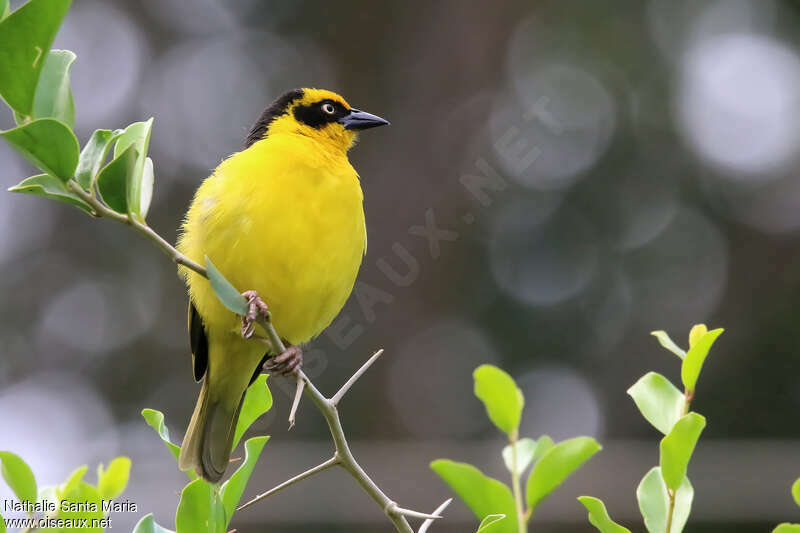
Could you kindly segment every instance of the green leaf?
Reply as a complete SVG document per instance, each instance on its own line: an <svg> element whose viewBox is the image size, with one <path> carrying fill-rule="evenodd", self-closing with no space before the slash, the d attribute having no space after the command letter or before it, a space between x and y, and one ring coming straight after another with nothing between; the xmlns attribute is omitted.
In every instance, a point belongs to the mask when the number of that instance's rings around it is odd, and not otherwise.
<svg viewBox="0 0 800 533"><path fill-rule="evenodd" d="M149 209L152 200L154 184L154 169L152 159L148 157L145 160L140 184L139 201L139 209L138 213L142 219L145 219Z"/></svg>
<svg viewBox="0 0 800 533"><path fill-rule="evenodd" d="M202 479L196 479L183 488L176 516L176 527L177 533L225 533L226 521L225 510L214 485L209 484Z"/></svg>
<svg viewBox="0 0 800 533"><path fill-rule="evenodd" d="M81 152L75 175L76 180L83 189L90 190L99 171L105 162L106 157L111 144L116 137L116 133L106 129L99 129L94 131L92 135Z"/></svg>
<svg viewBox="0 0 800 533"><path fill-rule="evenodd" d="M205 255L205 264L210 284L217 297L225 307L238 315L243 316L248 313L248 306L247 301L240 293L223 275L214 265L209 257Z"/></svg>
<svg viewBox="0 0 800 533"><path fill-rule="evenodd" d="M655 336L663 347L672 352L682 359L684 359L686 355L686 352L674 343L666 332L662 330L652 331L651 335Z"/></svg>
<svg viewBox="0 0 800 533"><path fill-rule="evenodd" d="M474 393L485 405L489 418L498 428L510 436L518 430L524 403L524 398L522 393L511 376L502 370L492 365L481 365L473 372L474 382Z"/></svg>
<svg viewBox="0 0 800 533"><path fill-rule="evenodd" d="M126 457L116 457L109 465L108 469L104 469L102 463L98 468L98 491L102 499L107 500L112 500L118 497L125 489L128 483L131 465L131 460Z"/></svg>
<svg viewBox="0 0 800 533"><path fill-rule="evenodd" d="M705 324L696 324L691 328L689 335L689 342L690 348L694 346L697 342L699 340L708 332L707 328Z"/></svg>
<svg viewBox="0 0 800 533"><path fill-rule="evenodd" d="M694 390L702 368L703 364L710 349L719 335L723 333L724 329L720 328L706 332L701 338L699 338L696 342L689 350L682 364L681 373L682 382L687 389L692 391Z"/></svg>
<svg viewBox="0 0 800 533"><path fill-rule="evenodd" d="M630 530L612 521L603 502L599 499L587 496L582 496L577 498L584 506L589 513L588 518L591 524L602 533L630 533Z"/></svg>
<svg viewBox="0 0 800 533"><path fill-rule="evenodd" d="M132 178L138 155L136 147L133 144L103 168L99 173L97 179L98 190L103 200L110 208L119 213L126 214L128 210L128 183Z"/></svg>
<svg viewBox="0 0 800 533"><path fill-rule="evenodd" d="M74 105L72 93L70 87L70 77L69 70L76 57L74 53L68 50L51 50L47 53L35 92L32 115L33 119L42 118L54 118L63 122L70 128L74 128Z"/></svg>
<svg viewBox="0 0 800 533"><path fill-rule="evenodd" d="M686 475L688 464L700 435L706 424L705 418L697 413L691 412L677 421L671 431L660 442L660 464L666 485L669 489L676 490Z"/></svg>
<svg viewBox="0 0 800 533"><path fill-rule="evenodd" d="M8 451L0 451L0 473L7 484L14 493L20 502L27 502L34 504L37 500L37 491L35 478L32 471L25 461L15 454Z"/></svg>
<svg viewBox="0 0 800 533"><path fill-rule="evenodd" d="M9 130L3 131L0 135L25 158L41 170L66 182L73 176L77 166L79 155L79 144L73 132L63 123L57 120L48 118L36 120Z"/></svg>
<svg viewBox="0 0 800 533"><path fill-rule="evenodd" d="M664 434L669 433L673 426L682 415L685 403L685 397L669 380L659 373L649 372L628 389L627 393L631 396L644 417L648 421L657 429Z"/></svg>
<svg viewBox="0 0 800 533"><path fill-rule="evenodd" d="M523 473L532 462L538 444L532 439L528 438L518 439L514 447L516 450L516 472ZM502 452L502 456L507 469L513 473L513 460L512 445L506 445Z"/></svg>
<svg viewBox="0 0 800 533"><path fill-rule="evenodd" d="M797 505L800 506L800 478L798 478L793 484L791 488L791 493L794 500Z"/></svg>
<svg viewBox="0 0 800 533"><path fill-rule="evenodd" d="M156 410L145 408L141 413L148 425L152 427L158 434L161 439L165 444L177 462L180 454L180 447L172 443L170 439L169 432L164 420L164 416L162 412ZM197 479L196 474L191 470L185 472L191 480Z"/></svg>
<svg viewBox="0 0 800 533"><path fill-rule="evenodd" d="M6 525L4 520L2 516L0 514L0 533L6 533ZM6 5L6 9L8 7L7 3ZM6 0L5 0L6 2L8 1Z"/></svg>
<svg viewBox="0 0 800 533"><path fill-rule="evenodd" d="M555 445L553 441L550 437L546 435L542 435L538 440L536 449L533 457L531 462L536 462Z"/></svg>
<svg viewBox="0 0 800 533"><path fill-rule="evenodd" d="M236 448L241 438L246 431L253 423L257 419L271 408L273 403L273 399L266 382L267 378L267 374L260 374L247 390L241 408L232 446L232 450Z"/></svg>
<svg viewBox="0 0 800 533"><path fill-rule="evenodd" d="M800 533L800 524L782 523L775 528L772 533ZM0 533L2 530L0 528Z"/></svg>
<svg viewBox="0 0 800 533"><path fill-rule="evenodd" d="M90 214L94 213L92 208L78 196L67 188L61 180L47 174L42 174L27 178L18 184L8 189L10 192L14 192L35 195L63 202L77 207Z"/></svg>
<svg viewBox="0 0 800 533"><path fill-rule="evenodd" d="M644 519L647 530L651 533L665 533L666 525L669 506L669 499L666 486L663 480L660 467L653 467L644 477L637 488L636 493L640 511ZM693 488L688 478L684 478L675 495L675 503L671 529L671 533L680 533L688 520L691 508L694 492Z"/></svg>
<svg viewBox="0 0 800 533"><path fill-rule="evenodd" d="M440 459L432 462L431 467L467 505L479 520L483 520L493 514L505 514L507 519L494 523L484 530L488 533L517 533L517 525L516 512L513 497L509 487L497 480L484 475L481 471L469 464L456 462L445 459Z"/></svg>
<svg viewBox="0 0 800 533"><path fill-rule="evenodd" d="M155 522L152 514L148 514L139 521L136 525L132 533L175 533L170 530L168 530L160 526Z"/></svg>
<svg viewBox="0 0 800 533"><path fill-rule="evenodd" d="M0 22L0 60L0 95L12 109L23 115L31 116L37 83L48 52L62 20L70 5L70 0L31 0L9 15Z"/></svg>
<svg viewBox="0 0 800 533"><path fill-rule="evenodd" d="M63 499L64 497L78 488L88 470L88 465L82 465L71 472L66 481L55 489L56 497L59 500Z"/></svg>
<svg viewBox="0 0 800 533"><path fill-rule="evenodd" d="M0 21L1 21L10 14L10 7L9 0L0 0ZM0 519L2 518L1 516Z"/></svg>
<svg viewBox="0 0 800 533"><path fill-rule="evenodd" d="M527 482L526 491L526 498L529 508L533 510L576 470L602 448L594 439L587 437L578 437L557 443L539 459L532 470Z"/></svg>
<svg viewBox="0 0 800 533"><path fill-rule="evenodd" d="M127 182L127 207L129 212L143 219L147 211L152 195L152 185L153 181L152 162L150 162L149 175L145 175L145 170L150 137L152 127L153 117L144 122L137 122L129 125L119 137L114 148L114 158L118 157L131 146L135 146L138 155L133 169Z"/></svg>
<svg viewBox="0 0 800 533"><path fill-rule="evenodd" d="M83 481L79 481L69 492L65 493L62 501L59 506L58 518L78 522L85 518L90 525L94 519L98 521L104 518L105 514L102 509L102 501L97 489ZM104 528L98 527L83 527L79 529L84 532L102 533ZM70 529L65 529L64 533L70 532Z"/></svg>
<svg viewBox="0 0 800 533"><path fill-rule="evenodd" d="M147 408L141 411L141 413L148 425L152 427L158 434L162 440L166 445L176 460L178 459L180 451L179 447L171 442L168 429L165 424L163 412Z"/></svg>
<svg viewBox="0 0 800 533"><path fill-rule="evenodd" d="M506 515L502 514L492 514L487 516L482 520L476 533L488 532L490 528L493 524L506 518Z"/></svg>
<svg viewBox="0 0 800 533"><path fill-rule="evenodd" d="M246 455L244 461L236 471L222 486L220 494L226 513L227 519L226 526L228 525L237 507L258 459L269 437L264 436L248 439L245 444Z"/></svg>

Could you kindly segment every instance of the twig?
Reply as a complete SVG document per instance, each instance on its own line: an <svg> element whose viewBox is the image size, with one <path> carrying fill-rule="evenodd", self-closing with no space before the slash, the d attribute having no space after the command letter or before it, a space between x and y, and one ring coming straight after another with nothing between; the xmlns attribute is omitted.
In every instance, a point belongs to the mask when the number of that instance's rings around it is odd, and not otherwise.
<svg viewBox="0 0 800 533"><path fill-rule="evenodd" d="M205 268L182 254L151 228L137 219L128 215L121 214L108 208L94 196L87 192L72 179L67 184L68 188L88 204L93 210L96 217L108 218L132 227L137 231L151 240L177 264L182 265L196 272L202 276L207 278L207 273Z"/></svg>
<svg viewBox="0 0 800 533"><path fill-rule="evenodd" d="M520 483L520 472L518 471L517 454L518 432L516 429L511 435L510 440L512 463L511 473L512 487L517 517L517 521L518 533L524 533L527 531L526 516L526 511L522 499L522 495Z"/></svg>
<svg viewBox="0 0 800 533"><path fill-rule="evenodd" d="M290 412L288 421L289 423L289 431L293 428L295 424L296 414L299 404L302 395L305 387L305 382L299 374L296 374L297 380L297 385L295 394Z"/></svg>
<svg viewBox="0 0 800 533"><path fill-rule="evenodd" d="M450 498L444 502L431 514L435 516L439 516L449 505L454 499ZM419 527L418 533L426 533L429 527L433 524L434 520L432 519L428 519Z"/></svg>
<svg viewBox="0 0 800 533"><path fill-rule="evenodd" d="M334 456L326 461L280 484L266 492L255 497L246 503L238 507L236 511L244 509L280 491L289 486L315 474L319 473L332 467L338 464L338 458Z"/></svg>
<svg viewBox="0 0 800 533"><path fill-rule="evenodd" d="M305 391L325 419L334 442L335 450L334 458L281 484L260 496L259 501L280 490L335 465L341 466L353 477L386 514L399 533L414 533L406 519L406 515L430 519L434 516L400 508L380 489L357 462L350 449L343 431L336 404L352 385L381 354L382 350L372 356L348 381L332 399L326 398L299 368L294 372ZM143 222L131 216L118 213L110 209L92 195L83 190L73 179L67 183L68 188L92 207L95 216L108 218L130 226L152 241L176 263L190 269L207 278L206 269L182 254L164 239ZM258 323L264 328L274 352L279 354L285 352L285 347L268 316L258 318ZM252 501L240 507L241 509L256 502Z"/></svg>
<svg viewBox="0 0 800 533"><path fill-rule="evenodd" d="M668 512L666 520L666 524L665 533L671 533L672 524L675 504L675 491L668 488L667 490L668 494L669 504Z"/></svg>
<svg viewBox="0 0 800 533"><path fill-rule="evenodd" d="M434 520L442 517L440 516L434 515L415 511L399 507L395 502L390 502L389 507L385 510L387 514L397 514L410 517L416 518L420 518L430 520Z"/></svg>
<svg viewBox="0 0 800 533"><path fill-rule="evenodd" d="M334 406L338 406L343 396L352 386L366 371L383 353L384 349L379 349L369 360L362 365L331 399Z"/></svg>

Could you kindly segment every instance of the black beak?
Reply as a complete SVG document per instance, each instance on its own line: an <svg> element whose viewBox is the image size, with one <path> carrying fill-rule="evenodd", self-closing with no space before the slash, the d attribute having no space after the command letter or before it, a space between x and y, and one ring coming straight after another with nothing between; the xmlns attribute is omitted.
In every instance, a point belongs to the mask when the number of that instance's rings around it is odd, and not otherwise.
<svg viewBox="0 0 800 533"><path fill-rule="evenodd" d="M344 125L345 129L354 130L361 130L390 124L387 120L372 114L355 109L351 109L349 113L338 120L337 122Z"/></svg>

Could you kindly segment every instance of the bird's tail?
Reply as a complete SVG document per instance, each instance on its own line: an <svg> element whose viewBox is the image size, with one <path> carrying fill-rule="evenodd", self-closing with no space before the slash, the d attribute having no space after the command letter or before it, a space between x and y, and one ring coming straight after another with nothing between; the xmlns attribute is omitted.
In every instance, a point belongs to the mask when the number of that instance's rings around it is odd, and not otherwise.
<svg viewBox="0 0 800 533"><path fill-rule="evenodd" d="M245 391L248 385L248 375L243 381L239 379L218 379L213 373L213 368L209 367L203 382L200 394L180 450L179 463L180 469L185 471L192 470L211 483L216 483L222 478L229 463L236 425ZM230 378L236 376L224 376Z"/></svg>

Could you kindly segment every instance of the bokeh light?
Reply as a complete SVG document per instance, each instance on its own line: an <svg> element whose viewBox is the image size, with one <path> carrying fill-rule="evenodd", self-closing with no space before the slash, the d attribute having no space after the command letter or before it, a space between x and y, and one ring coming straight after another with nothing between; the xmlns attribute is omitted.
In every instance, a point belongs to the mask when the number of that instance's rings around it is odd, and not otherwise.
<svg viewBox="0 0 800 533"><path fill-rule="evenodd" d="M703 158L735 178L753 180L765 180L774 172L782 169L797 156L800 149L800 124L794 119L800 112L800 100L796 91L800 83L800 61L794 51L770 37L744 34L733 34L704 39L688 50L682 73L676 106L681 129L693 149Z"/></svg>

